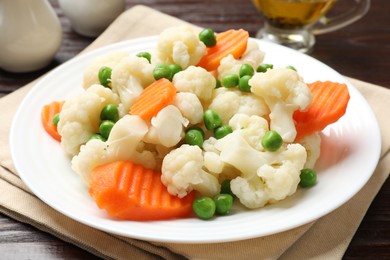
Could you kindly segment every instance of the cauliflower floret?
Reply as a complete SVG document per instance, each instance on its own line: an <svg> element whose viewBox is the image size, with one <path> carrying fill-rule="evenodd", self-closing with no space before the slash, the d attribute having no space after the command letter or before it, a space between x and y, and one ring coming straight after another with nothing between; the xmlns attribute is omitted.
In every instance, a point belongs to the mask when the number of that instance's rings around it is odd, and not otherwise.
<svg viewBox="0 0 390 260"><path fill-rule="evenodd" d="M95 84L100 84L98 76L99 71L101 67L106 66L111 68L112 69L122 58L128 56L128 53L124 52L113 52L97 58L90 64L88 66L84 71L83 78L83 88L86 89L91 86Z"/></svg>
<svg viewBox="0 0 390 260"><path fill-rule="evenodd" d="M262 97L269 108L271 112L269 116L270 118L270 129L278 132L282 137L285 142L290 142L294 141L296 134L295 124L292 117L295 110L303 110L309 106L312 100L311 92L303 80L297 72L293 70L285 68L278 68L276 69L270 69L263 73L257 73L248 81L251 86L251 91L257 96Z"/></svg>
<svg viewBox="0 0 390 260"><path fill-rule="evenodd" d="M240 113L248 115L253 115L264 116L269 114L269 110L263 99L256 96L250 93L246 93L242 92L242 91L224 88L219 88L214 91L213 99L208 108L217 112L221 118L222 122L226 125L229 121L235 114Z"/></svg>
<svg viewBox="0 0 390 260"><path fill-rule="evenodd" d="M193 93L198 97L201 102L206 102L210 100L212 96L212 92L216 85L216 79L206 70L200 67L191 66L186 69L175 74L173 78L172 82L176 88L180 92L189 92Z"/></svg>
<svg viewBox="0 0 390 260"><path fill-rule="evenodd" d="M219 66L217 70L218 74L218 79L221 80L225 76L231 74L239 74L239 71L242 64L248 64L252 66L254 70L262 63L264 59L265 53L260 50L258 44L252 41L249 41L245 52L239 59L235 59L231 54L227 56L222 59Z"/></svg>
<svg viewBox="0 0 390 260"><path fill-rule="evenodd" d="M180 111L183 116L187 119L188 119L191 124L196 124L200 123L203 119L203 107L200 101L196 95L192 93L188 92L180 92L175 95L173 102L173 103Z"/></svg>
<svg viewBox="0 0 390 260"><path fill-rule="evenodd" d="M314 168L315 165L317 161L320 156L321 141L321 137L319 133L315 133L313 134L305 137L299 140L299 143L306 149L307 153L307 159L304 168Z"/></svg>
<svg viewBox="0 0 390 260"><path fill-rule="evenodd" d="M260 50L259 45L255 42L249 39L247 46L247 48L245 52L240 59L241 64L247 64L251 65L255 71L259 65L263 62L265 55L265 53L264 52Z"/></svg>
<svg viewBox="0 0 390 260"><path fill-rule="evenodd" d="M180 112L178 108L172 105L169 105L158 112L156 116L151 119L151 126L143 141L148 142L146 143L160 144L166 147L170 147L174 146L179 143L184 135L184 131L183 126L188 126L188 120L183 117Z"/></svg>
<svg viewBox="0 0 390 260"><path fill-rule="evenodd" d="M232 74L239 74L239 70L241 66L241 64L238 60L233 57L233 55L229 54L228 56L224 57L221 61L219 66L217 70L218 74L218 79L221 81L224 76Z"/></svg>
<svg viewBox="0 0 390 260"><path fill-rule="evenodd" d="M202 150L197 146L193 146L185 144L173 150L164 158L162 166L162 175L161 180L167 188L169 193L173 195L176 195L181 198L185 196L194 189L198 191L203 195L212 197L219 193L220 189L220 185L217 178L211 174L203 170L203 159Z"/></svg>
<svg viewBox="0 0 390 260"><path fill-rule="evenodd" d="M272 203L276 201L281 200L294 193L300 180L300 171L303 167L306 161L306 150L301 144L285 144L276 152L258 151L251 147L239 133L233 131L233 133L218 141L215 147L221 151L220 156L222 161L233 166L242 172L241 176L231 180L231 187L232 191L240 200L242 204L249 208L256 208L261 207L268 203Z"/></svg>
<svg viewBox="0 0 390 260"><path fill-rule="evenodd" d="M149 85L155 80L153 76L153 72L154 66L149 63L147 59L135 56L127 56L119 61L112 69L111 80L111 87L113 92L118 94L120 98L121 102L120 110L123 115L127 114L136 97L138 97L145 87Z"/></svg>
<svg viewBox="0 0 390 260"><path fill-rule="evenodd" d="M230 185L232 191L239 199L242 204L248 208L253 209L263 207L267 203L269 199L268 195L265 190L265 186L262 181L258 178L254 178L248 179L242 177L238 177L231 180Z"/></svg>
<svg viewBox="0 0 390 260"><path fill-rule="evenodd" d="M98 132L100 121L100 114L103 107L108 104L119 104L119 97L108 88L106 88L100 85L94 85L71 99L70 99L65 102L60 113L60 117L61 119L58 124L58 130L61 136L61 144L66 153L73 155L77 154L81 145L88 141L91 135Z"/></svg>
<svg viewBox="0 0 390 260"><path fill-rule="evenodd" d="M264 135L268 130L268 122L264 118L255 115L249 116L245 114L236 114L230 119L229 124L235 132L240 134L252 147L260 151L264 149L261 144L261 140Z"/></svg>
<svg viewBox="0 0 390 260"><path fill-rule="evenodd" d="M146 124L139 116L127 115L116 122L110 133L108 140L105 142L95 139L91 140L81 147L79 154L73 157L72 162L72 169L81 176L81 177L88 185L90 178L90 174L93 169L98 166L107 163L122 160L130 160L137 164L141 164L150 169L154 169L156 162L152 152L140 149L143 145L139 143L147 132L148 128Z"/></svg>
<svg viewBox="0 0 390 260"><path fill-rule="evenodd" d="M182 26L178 26L166 29L160 35L158 41L155 55L152 56L152 63L176 64L180 66L183 70L192 65L196 65L202 57L206 52L206 47L203 42L199 40L198 34L189 26L186 25Z"/></svg>

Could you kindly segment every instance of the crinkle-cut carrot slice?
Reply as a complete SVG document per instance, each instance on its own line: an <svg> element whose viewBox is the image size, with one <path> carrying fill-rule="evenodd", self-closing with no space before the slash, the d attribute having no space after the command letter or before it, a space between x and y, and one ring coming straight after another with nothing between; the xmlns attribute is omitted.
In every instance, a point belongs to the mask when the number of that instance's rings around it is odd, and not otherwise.
<svg viewBox="0 0 390 260"><path fill-rule="evenodd" d="M173 100L176 94L176 89L171 81L165 78L161 78L150 85L144 89L141 93L136 99L130 109L130 114L135 115L139 115L142 119L147 120L154 116L162 109L173 102Z"/></svg>
<svg viewBox="0 0 390 260"><path fill-rule="evenodd" d="M313 96L313 101L306 111L295 111L293 118L294 118L297 132L296 141L304 137L323 130L325 127L337 121L345 114L350 97L348 89L346 84L328 81L318 81L308 84L307 84Z"/></svg>
<svg viewBox="0 0 390 260"><path fill-rule="evenodd" d="M197 65L209 71L212 71L217 69L222 59L230 54L237 59L241 57L246 50L249 37L249 33L243 29L235 30L232 29L227 31L216 34L216 45L212 47L207 48L207 53L202 58Z"/></svg>
<svg viewBox="0 0 390 260"><path fill-rule="evenodd" d="M161 173L148 169L141 165L137 165L130 161L115 161L117 162L108 163L97 167L92 170L89 188L89 193L96 202L99 208L106 210L110 216L118 219L140 221L158 220L188 217L192 212L192 203L195 198L195 193L193 192L182 198L169 194L161 179Z"/></svg>
<svg viewBox="0 0 390 260"><path fill-rule="evenodd" d="M53 119L56 114L60 113L61 110L64 103L64 101L52 101L52 102L48 104L43 106L41 112L41 122L46 132L51 136L58 141L61 141L61 137L59 133L58 134L57 126L53 123Z"/></svg>

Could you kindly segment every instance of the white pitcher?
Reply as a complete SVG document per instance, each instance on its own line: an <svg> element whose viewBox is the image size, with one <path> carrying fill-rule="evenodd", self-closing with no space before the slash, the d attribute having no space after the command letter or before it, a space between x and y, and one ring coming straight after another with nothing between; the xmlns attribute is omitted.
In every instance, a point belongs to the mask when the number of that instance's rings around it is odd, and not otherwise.
<svg viewBox="0 0 390 260"><path fill-rule="evenodd" d="M60 22L52 7L47 0L0 0L0 68L13 72L27 72L37 70L44 67L50 63L61 45L62 35L62 31Z"/></svg>

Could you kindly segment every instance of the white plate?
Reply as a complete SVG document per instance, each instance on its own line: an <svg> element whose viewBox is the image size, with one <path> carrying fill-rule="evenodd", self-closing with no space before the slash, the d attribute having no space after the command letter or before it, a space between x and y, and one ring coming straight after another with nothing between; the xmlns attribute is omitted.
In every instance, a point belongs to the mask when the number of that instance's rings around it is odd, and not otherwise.
<svg viewBox="0 0 390 260"><path fill-rule="evenodd" d="M266 53L266 62L279 66L294 65L307 82L318 80L328 80L347 83L351 97L346 115L336 123L327 127L323 132L322 154L318 164L318 184L310 189L300 189L292 196L274 205L251 211L236 207L230 215L217 218L211 221L204 221L194 218L165 221L139 222L111 220L103 211L99 210L89 195L86 187L70 167L70 160L62 151L59 143L46 134L40 122L40 112L43 105L55 100L64 100L82 91L81 84L82 74L88 63L96 57L115 50L123 50L135 54L141 51L154 49L157 37L150 37L117 43L77 57L58 67L41 80L27 95L16 113L11 130L10 143L13 161L20 176L30 189L43 201L58 211L75 220L95 228L112 233L145 240L185 243L203 243L232 241L264 236L288 230L310 222L319 218L334 210L355 195L369 179L378 161L381 146L379 128L373 112L361 94L343 77L335 71L322 63L308 56L281 46L259 41L260 46Z"/></svg>

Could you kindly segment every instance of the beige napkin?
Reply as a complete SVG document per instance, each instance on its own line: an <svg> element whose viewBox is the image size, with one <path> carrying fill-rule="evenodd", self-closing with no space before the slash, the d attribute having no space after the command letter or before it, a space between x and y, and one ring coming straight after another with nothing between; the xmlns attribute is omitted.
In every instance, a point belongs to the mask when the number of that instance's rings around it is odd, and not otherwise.
<svg viewBox="0 0 390 260"><path fill-rule="evenodd" d="M336 210L318 220L292 230L270 236L234 242L211 244L183 244L148 242L109 234L89 227L74 221L49 207L32 194L18 176L12 163L9 150L8 137L13 116L20 102L35 82L33 82L0 100L0 121L2 125L0 132L0 211L7 215L20 221L25 222L74 244L92 253L105 258L124 259L149 259L153 258L174 259L276 259L341 259L354 234L374 197L390 173L390 122L388 118L388 101L390 97L390 90L353 79L349 79L367 99L376 114L382 133L382 148L380 161L372 177L362 190L348 202ZM91 50L104 45L126 39L158 34L165 28L185 22L143 6L135 6L124 13L92 44L85 51Z"/></svg>

